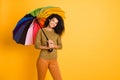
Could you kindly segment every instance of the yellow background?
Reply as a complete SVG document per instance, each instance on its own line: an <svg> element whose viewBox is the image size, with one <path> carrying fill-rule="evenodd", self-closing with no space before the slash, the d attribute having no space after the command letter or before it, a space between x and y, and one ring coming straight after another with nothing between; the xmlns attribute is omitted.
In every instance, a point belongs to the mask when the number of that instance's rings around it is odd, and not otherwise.
<svg viewBox="0 0 120 80"><path fill-rule="evenodd" d="M0 0L0 80L37 80L36 61L39 54L39 50L37 50L32 46L25 46L17 44L12 38L12 32L15 26L19 19L20 19L27 13L37 8L45 6L57 6L62 8L65 12L66 13L65 26L66 30L63 36L62 35L63 49L58 51L59 58L58 56L58 58L59 64L63 78L63 80L120 80L120 0ZM46 76L46 80L52 80L52 78L49 72L49 70Z"/></svg>

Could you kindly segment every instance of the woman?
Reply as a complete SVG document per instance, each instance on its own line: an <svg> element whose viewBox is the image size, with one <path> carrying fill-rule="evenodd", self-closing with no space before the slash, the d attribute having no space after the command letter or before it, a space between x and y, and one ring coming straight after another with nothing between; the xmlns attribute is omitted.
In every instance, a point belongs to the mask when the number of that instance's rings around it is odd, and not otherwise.
<svg viewBox="0 0 120 80"><path fill-rule="evenodd" d="M62 79L59 68L57 60L57 49L61 49L62 47L61 39L60 37L64 31L64 23L62 17L57 14L53 14L51 15L46 19L45 24L44 23L45 28L43 28L43 29L49 40L46 40L46 38L41 29L38 32L36 38L35 44L35 48L40 49L41 49L40 55L37 61L37 66L38 76L38 80L44 80L45 78L46 73L48 68L54 80L62 80ZM51 49L52 49L52 51L48 51Z"/></svg>

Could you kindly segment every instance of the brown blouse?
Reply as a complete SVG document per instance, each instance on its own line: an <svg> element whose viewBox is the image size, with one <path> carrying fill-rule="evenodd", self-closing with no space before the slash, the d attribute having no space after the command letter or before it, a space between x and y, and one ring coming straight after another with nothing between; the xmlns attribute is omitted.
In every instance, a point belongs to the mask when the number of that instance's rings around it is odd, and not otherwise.
<svg viewBox="0 0 120 80"><path fill-rule="evenodd" d="M49 39L53 41L56 46L57 44L60 48L61 50L62 46L61 39L59 35L54 32L54 30L52 31L48 31L47 29L43 28L44 31L48 38ZM40 45L45 46L47 46L47 40L41 29L40 29L37 34L35 42L35 47L36 49L40 49ZM40 53L40 57L46 59L57 59L57 49L53 49L53 51L52 52L48 52L48 50L46 49L41 49Z"/></svg>

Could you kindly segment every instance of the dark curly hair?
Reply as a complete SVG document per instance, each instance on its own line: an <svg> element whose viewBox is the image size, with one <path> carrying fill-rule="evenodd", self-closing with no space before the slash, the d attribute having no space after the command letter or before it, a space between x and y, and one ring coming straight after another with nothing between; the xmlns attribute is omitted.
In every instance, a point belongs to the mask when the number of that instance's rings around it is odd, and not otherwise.
<svg viewBox="0 0 120 80"><path fill-rule="evenodd" d="M56 27L54 28L53 28L56 34L57 32L58 35L62 35L62 33L63 33L65 29L64 26L64 22L62 18L62 17L57 14L51 14L48 18L47 16L46 22L45 20L44 26L47 27L49 23L49 20L53 18L57 18L58 19L58 23Z"/></svg>

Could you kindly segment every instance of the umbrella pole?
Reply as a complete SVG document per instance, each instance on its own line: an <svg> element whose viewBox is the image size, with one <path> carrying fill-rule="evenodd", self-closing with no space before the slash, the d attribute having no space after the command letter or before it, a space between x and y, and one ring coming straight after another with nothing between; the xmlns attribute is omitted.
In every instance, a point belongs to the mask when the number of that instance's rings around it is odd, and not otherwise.
<svg viewBox="0 0 120 80"><path fill-rule="evenodd" d="M40 24L37 19L35 19L41 29L47 40L48 42L48 38L44 31L40 25ZM48 49L49 52L52 52L53 51L52 47L51 49ZM50 45L48 43L47 41L47 45Z"/></svg>
<svg viewBox="0 0 120 80"><path fill-rule="evenodd" d="M36 21L41 29L47 40L48 40L48 38L45 33L41 26L40 25L40 24L36 18Z"/></svg>

